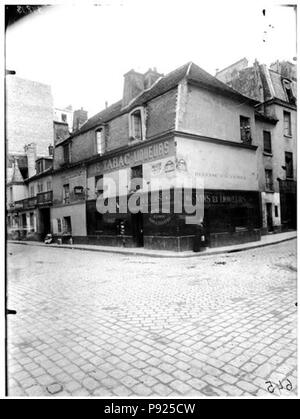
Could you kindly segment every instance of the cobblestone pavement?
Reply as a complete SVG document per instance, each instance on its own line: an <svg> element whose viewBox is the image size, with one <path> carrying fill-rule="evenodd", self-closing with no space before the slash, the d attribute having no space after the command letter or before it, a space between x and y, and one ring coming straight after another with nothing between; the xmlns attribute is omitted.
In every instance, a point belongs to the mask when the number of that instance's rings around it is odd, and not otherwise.
<svg viewBox="0 0 300 419"><path fill-rule="evenodd" d="M285 243L240 253L180 260L114 255L67 249L52 249L14 244L8 244L8 308L17 310L17 315L8 316L8 376L9 396L54 396L171 397L236 396L285 397L297 394L296 330L296 239Z"/></svg>

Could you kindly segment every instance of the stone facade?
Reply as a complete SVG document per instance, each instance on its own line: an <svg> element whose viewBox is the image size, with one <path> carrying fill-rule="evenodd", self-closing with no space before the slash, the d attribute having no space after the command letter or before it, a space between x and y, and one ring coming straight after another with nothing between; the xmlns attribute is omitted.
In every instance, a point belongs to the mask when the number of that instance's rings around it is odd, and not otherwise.
<svg viewBox="0 0 300 419"><path fill-rule="evenodd" d="M50 86L37 82L23 79L13 75L6 75L6 137L7 151L9 154L18 153L24 153L24 144L35 143L37 147L37 155L48 155L48 146L53 143L53 100Z"/></svg>
<svg viewBox="0 0 300 419"><path fill-rule="evenodd" d="M285 61L276 62L268 68L255 61L252 67L248 67L245 62L241 68L240 62L217 73L217 77L225 81L232 87L244 94L260 101L256 108L255 136L258 148L257 153L258 175L259 189L261 193L262 219L263 232L276 231L287 228L296 228L296 170L297 162L296 156L297 130L296 126L297 116L296 102L297 88L296 65ZM287 173L286 160L286 153L288 153L292 161L292 175ZM271 150L265 150L264 135L269 135L271 144ZM285 125L285 114L289 114L290 122L290 131L287 136ZM272 180L271 184L266 181L266 171L272 174Z"/></svg>

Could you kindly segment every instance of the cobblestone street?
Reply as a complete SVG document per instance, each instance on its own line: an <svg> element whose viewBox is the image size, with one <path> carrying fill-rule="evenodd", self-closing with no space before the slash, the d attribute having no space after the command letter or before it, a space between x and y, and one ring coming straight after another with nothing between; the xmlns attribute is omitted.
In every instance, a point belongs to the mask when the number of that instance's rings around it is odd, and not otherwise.
<svg viewBox="0 0 300 419"><path fill-rule="evenodd" d="M8 316L8 372L9 396L60 396L165 397L246 396L275 397L297 395L296 324L296 239L284 243L239 253L186 259L164 259L108 254L86 251L8 244L8 309L17 310L17 315Z"/></svg>

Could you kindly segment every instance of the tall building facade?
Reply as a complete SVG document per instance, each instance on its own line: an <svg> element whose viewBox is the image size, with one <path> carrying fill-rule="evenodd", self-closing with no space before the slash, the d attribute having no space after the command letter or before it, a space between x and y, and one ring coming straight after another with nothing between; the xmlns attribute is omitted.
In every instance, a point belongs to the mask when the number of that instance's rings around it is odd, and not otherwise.
<svg viewBox="0 0 300 419"><path fill-rule="evenodd" d="M121 100L88 120L79 130L55 147L53 182L53 204L51 215L54 234L72 234L75 242L136 246L144 246L148 248L186 250L191 249L195 233L195 226L186 222L186 212L179 213L171 209L167 214L160 210L156 213L149 212L125 213L120 211L120 199L129 200L132 193L132 181L137 177L142 178L147 185L155 178L171 183L173 190L178 186L183 175L201 179L203 188L204 220L210 246L215 246L259 239L261 223L259 187L257 169L257 144L255 132L255 107L259 102L243 95L210 75L193 63L189 63L164 76L152 70L144 74L138 73L133 70L125 74L123 96ZM102 183L108 177L115 180L117 191L115 198L118 203L115 212L101 214L97 208L97 198L101 193ZM171 208L174 203L174 196L170 193Z"/></svg>
<svg viewBox="0 0 300 419"><path fill-rule="evenodd" d="M50 86L34 81L24 79L9 73L6 77L6 90L5 125L7 152L9 154L24 154L24 145L32 143L36 144L38 155L47 155L48 147L53 141L53 100Z"/></svg>
<svg viewBox="0 0 300 419"><path fill-rule="evenodd" d="M297 130L296 126L297 118L297 109L296 104L297 86L296 65L286 61L277 61L269 67L262 65L255 61L253 66L248 66L248 61L244 59L217 73L216 77L224 81L231 87L245 95L259 101L259 104L255 107L256 135L258 146L258 165L259 187L262 205L262 232L270 232L290 228L296 228L296 170Z"/></svg>

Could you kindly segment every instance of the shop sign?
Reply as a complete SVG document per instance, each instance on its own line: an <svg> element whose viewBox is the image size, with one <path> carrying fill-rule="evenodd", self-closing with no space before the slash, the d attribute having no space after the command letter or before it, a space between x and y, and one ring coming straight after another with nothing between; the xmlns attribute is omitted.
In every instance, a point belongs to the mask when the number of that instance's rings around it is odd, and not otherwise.
<svg viewBox="0 0 300 419"><path fill-rule="evenodd" d="M171 142L166 140L137 149L133 150L105 160L98 163L94 166L90 168L89 176L93 176L97 173L101 173L113 171L122 169L127 167L131 167L137 165L150 161L163 158L172 155Z"/></svg>

